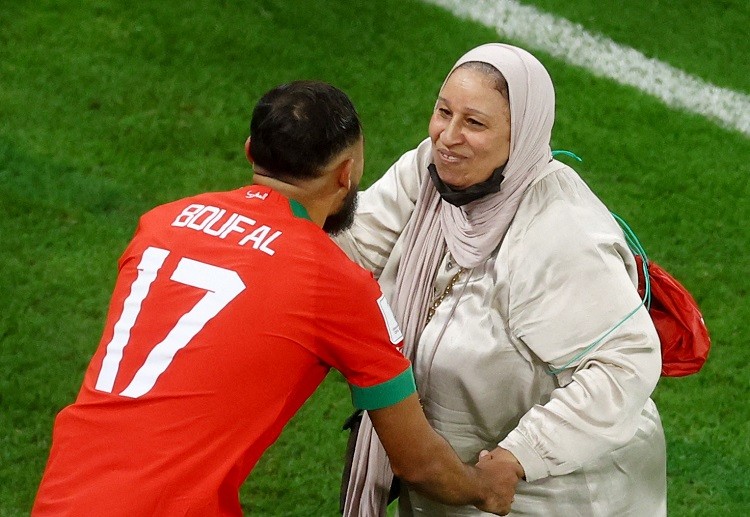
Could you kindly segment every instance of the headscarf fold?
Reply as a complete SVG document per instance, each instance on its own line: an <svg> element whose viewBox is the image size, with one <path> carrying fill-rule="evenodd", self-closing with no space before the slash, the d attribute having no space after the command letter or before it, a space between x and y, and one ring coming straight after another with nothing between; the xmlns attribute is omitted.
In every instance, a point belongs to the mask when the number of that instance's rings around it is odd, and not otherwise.
<svg viewBox="0 0 750 517"><path fill-rule="evenodd" d="M405 230L404 251L400 260L391 305L404 333L404 353L412 362L416 361L419 338L424 328L435 275L447 249L459 266L469 269L484 263L503 241L524 194L539 172L551 159L550 141L554 117L554 90L550 77L541 63L527 51L511 45L492 43L474 48L459 59L450 72L466 62L483 62L491 65L503 74L508 84L511 129L509 158L504 170L505 179L499 192L491 194L460 207L454 206L442 200L430 179L426 168L417 172L423 176L414 212ZM393 477L386 454L365 413L359 432L348 488L344 512L345 517L381 517L385 515L388 495Z"/></svg>

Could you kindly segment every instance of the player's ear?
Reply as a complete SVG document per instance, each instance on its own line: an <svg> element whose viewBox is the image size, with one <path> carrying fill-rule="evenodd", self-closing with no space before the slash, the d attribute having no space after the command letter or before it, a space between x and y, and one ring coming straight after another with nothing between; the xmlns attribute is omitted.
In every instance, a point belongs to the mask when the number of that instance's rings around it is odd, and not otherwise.
<svg viewBox="0 0 750 517"><path fill-rule="evenodd" d="M251 145L251 137L248 137L245 143L245 154L248 161L253 165L254 161L252 157L250 149Z"/></svg>
<svg viewBox="0 0 750 517"><path fill-rule="evenodd" d="M337 168L338 183L339 187L343 189L348 193L351 187L352 183L352 175L353 171L354 159L349 157L340 162Z"/></svg>

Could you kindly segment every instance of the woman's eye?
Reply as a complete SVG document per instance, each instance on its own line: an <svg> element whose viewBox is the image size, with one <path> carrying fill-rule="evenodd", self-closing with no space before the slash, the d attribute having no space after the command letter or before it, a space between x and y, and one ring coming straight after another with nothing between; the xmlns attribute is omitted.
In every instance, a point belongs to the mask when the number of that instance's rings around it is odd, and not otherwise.
<svg viewBox="0 0 750 517"><path fill-rule="evenodd" d="M438 112L442 115L448 117L446 116L450 116L450 112L448 109L444 108L438 108Z"/></svg>
<svg viewBox="0 0 750 517"><path fill-rule="evenodd" d="M484 124L474 119L468 119L469 124L476 127L484 127Z"/></svg>

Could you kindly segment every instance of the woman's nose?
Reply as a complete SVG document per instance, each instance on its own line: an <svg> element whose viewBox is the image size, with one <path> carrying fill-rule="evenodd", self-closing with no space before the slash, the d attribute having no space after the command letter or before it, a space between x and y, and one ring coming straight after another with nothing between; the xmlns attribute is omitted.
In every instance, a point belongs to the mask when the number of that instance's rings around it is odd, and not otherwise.
<svg viewBox="0 0 750 517"><path fill-rule="evenodd" d="M455 118L449 122L444 129L441 134L441 139L445 145L450 145L460 143L463 137L462 130L458 122Z"/></svg>

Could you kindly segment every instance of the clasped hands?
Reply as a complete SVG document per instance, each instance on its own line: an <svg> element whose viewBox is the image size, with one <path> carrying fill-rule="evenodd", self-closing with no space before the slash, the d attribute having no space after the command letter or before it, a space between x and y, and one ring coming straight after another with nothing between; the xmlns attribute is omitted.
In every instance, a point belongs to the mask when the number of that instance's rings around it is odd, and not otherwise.
<svg viewBox="0 0 750 517"><path fill-rule="evenodd" d="M488 482L490 494L482 507L477 507L481 510L499 515L507 515L510 511L518 481L524 477L524 471L521 465L511 452L503 448L498 447L491 451L484 450L480 452L478 462L475 466L485 475L481 476Z"/></svg>

